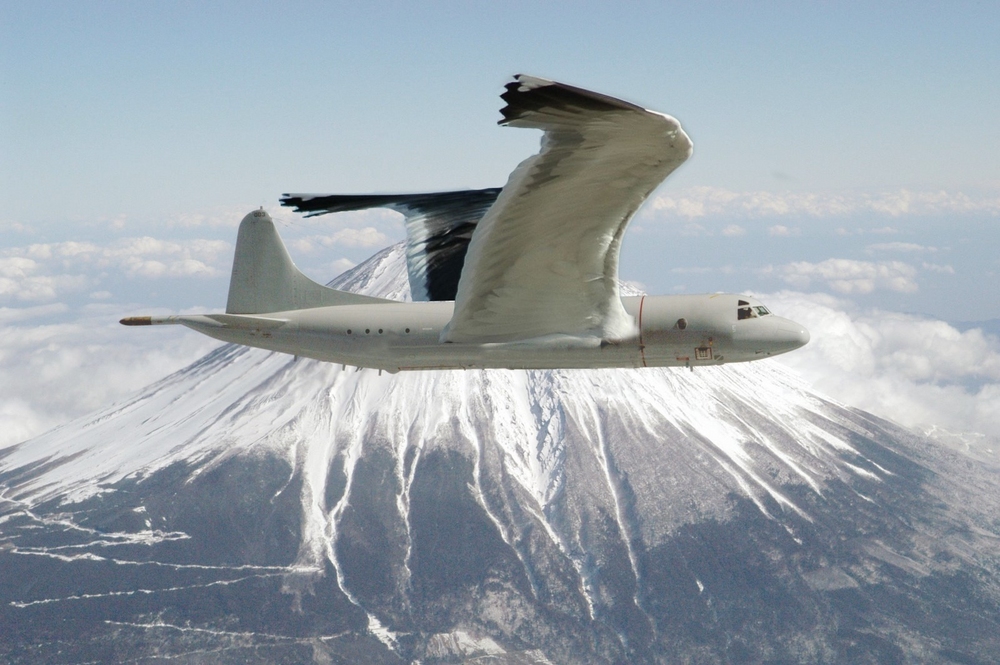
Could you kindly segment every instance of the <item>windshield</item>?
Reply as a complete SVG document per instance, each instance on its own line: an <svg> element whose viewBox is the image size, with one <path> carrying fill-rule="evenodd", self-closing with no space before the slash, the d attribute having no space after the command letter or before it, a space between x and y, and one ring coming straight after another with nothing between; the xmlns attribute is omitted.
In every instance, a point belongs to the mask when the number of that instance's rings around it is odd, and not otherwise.
<svg viewBox="0 0 1000 665"><path fill-rule="evenodd" d="M765 307L761 305L751 305L747 300L738 300L737 318L740 320L755 318L762 316L771 315L770 311Z"/></svg>

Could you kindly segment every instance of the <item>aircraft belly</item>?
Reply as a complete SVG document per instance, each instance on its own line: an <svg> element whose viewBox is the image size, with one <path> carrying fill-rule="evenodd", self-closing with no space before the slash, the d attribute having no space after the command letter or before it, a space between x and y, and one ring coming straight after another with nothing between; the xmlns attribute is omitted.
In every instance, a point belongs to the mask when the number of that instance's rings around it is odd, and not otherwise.
<svg viewBox="0 0 1000 665"><path fill-rule="evenodd" d="M484 345L444 343L424 346L391 346L387 349L388 357L401 369L428 369L451 368L477 369L484 368L523 369L621 367L636 367L641 365L637 346L617 347L594 345L586 348L533 348L528 345L502 345L490 344Z"/></svg>

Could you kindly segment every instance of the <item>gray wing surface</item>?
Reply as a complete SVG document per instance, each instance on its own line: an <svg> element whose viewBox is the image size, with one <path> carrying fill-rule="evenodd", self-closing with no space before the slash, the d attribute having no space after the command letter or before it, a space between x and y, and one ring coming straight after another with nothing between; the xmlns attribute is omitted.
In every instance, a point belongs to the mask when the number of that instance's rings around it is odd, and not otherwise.
<svg viewBox="0 0 1000 665"><path fill-rule="evenodd" d="M380 207L391 209L404 215L407 234L407 269L413 300L454 300L468 247L475 227L500 193L499 187L486 189L411 194L345 195L308 194L284 194L280 203L310 217L324 214Z"/></svg>
<svg viewBox="0 0 1000 665"><path fill-rule="evenodd" d="M502 125L544 129L540 152L518 165L495 202L474 230L458 286L454 315L443 335L446 341L476 343L513 341L553 335L594 336L604 339L620 339L635 333L635 324L622 305L617 281L620 244L629 219L658 184L690 156L692 143L675 119L608 96L521 74L505 87Z"/></svg>

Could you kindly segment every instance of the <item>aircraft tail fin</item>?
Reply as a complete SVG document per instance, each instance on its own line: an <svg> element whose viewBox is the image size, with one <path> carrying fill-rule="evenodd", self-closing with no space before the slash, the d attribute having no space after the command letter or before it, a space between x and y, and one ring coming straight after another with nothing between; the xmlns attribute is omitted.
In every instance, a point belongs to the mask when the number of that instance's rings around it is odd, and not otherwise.
<svg viewBox="0 0 1000 665"><path fill-rule="evenodd" d="M300 272L291 259L268 213L261 208L246 215L239 228L226 310L227 314L258 314L336 305L365 304L389 302L382 299L335 290L313 281Z"/></svg>

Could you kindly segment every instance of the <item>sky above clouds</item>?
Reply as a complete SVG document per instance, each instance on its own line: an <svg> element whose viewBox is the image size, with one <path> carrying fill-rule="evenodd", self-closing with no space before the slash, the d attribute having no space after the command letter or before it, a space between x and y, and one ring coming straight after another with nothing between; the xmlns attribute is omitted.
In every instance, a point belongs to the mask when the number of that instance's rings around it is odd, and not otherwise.
<svg viewBox="0 0 1000 665"><path fill-rule="evenodd" d="M272 212L296 262L316 280L327 280L404 235L399 216L382 210L306 219L275 207L281 193L426 191L502 185L515 164L538 149L538 132L497 127L502 85L521 71L609 93L677 117L695 142L695 156L658 189L633 221L623 247L621 275L651 293L750 292L811 329L814 342L784 360L825 393L912 426L1000 435L1000 159L1000 39L1000 7L992 3L769 3L763 7L738 3L573 3L338 3L0 3L0 263L0 445L24 439L105 404L194 360L215 343L187 330L129 331L116 323L123 315L223 308L237 223L259 204Z"/></svg>

